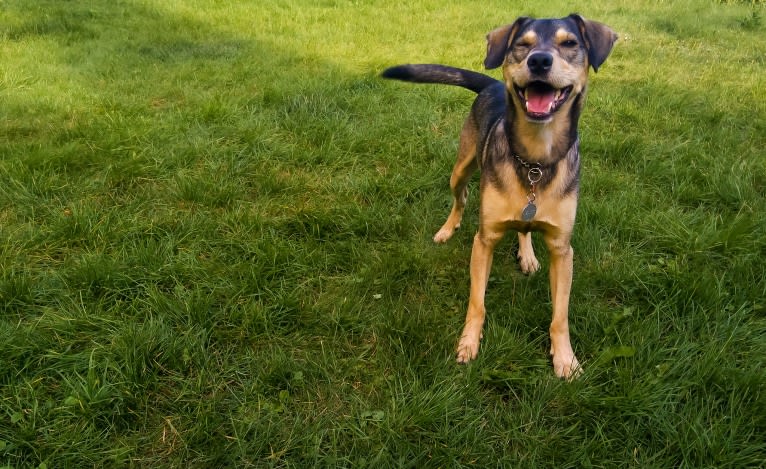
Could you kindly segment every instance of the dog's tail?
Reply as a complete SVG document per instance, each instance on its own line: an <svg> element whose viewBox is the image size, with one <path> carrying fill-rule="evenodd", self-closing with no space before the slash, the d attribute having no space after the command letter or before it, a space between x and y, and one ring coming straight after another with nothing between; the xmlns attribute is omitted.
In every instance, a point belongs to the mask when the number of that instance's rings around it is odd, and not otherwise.
<svg viewBox="0 0 766 469"><path fill-rule="evenodd" d="M478 94L487 87L499 81L485 74L443 65L433 64L407 64L392 67L387 69L382 72L381 76L386 78L418 83L425 83L444 84L458 86L471 90Z"/></svg>

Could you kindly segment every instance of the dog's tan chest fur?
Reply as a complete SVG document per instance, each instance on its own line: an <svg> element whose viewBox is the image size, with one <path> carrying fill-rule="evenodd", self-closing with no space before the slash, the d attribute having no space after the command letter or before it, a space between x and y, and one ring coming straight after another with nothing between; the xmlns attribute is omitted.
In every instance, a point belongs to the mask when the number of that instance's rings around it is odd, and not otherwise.
<svg viewBox="0 0 766 469"><path fill-rule="evenodd" d="M530 194L529 186L518 179L515 166L510 162L506 162L497 165L494 170L497 178L502 181L500 185L487 181L482 184L480 201L481 219L495 223L499 222L505 224L507 229L523 232L552 230L570 232L574 222L577 203L577 197L575 193L564 194L566 190L568 171L558 170L555 178L543 189L536 189L534 200L537 210L535 217L529 222L523 221L521 216L522 212L529 202ZM562 160L558 165L566 165L568 161Z"/></svg>

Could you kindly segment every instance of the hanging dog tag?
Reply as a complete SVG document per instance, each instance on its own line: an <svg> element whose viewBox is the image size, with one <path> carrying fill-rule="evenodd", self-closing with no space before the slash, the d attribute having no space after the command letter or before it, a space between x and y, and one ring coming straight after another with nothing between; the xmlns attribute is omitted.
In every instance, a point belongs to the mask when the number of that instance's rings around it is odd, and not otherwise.
<svg viewBox="0 0 766 469"><path fill-rule="evenodd" d="M527 177L530 184L530 189L527 195L528 203L522 211L521 216L523 221L528 222L532 220L535 217L537 209L535 204L536 196L535 192L537 183L541 180L543 174L540 165L538 164L531 165L523 160L517 155L515 155L516 159L526 168L528 169Z"/></svg>
<svg viewBox="0 0 766 469"><path fill-rule="evenodd" d="M527 222L532 220L534 217L536 213L536 206L533 202L529 202L525 207L522 212L521 216L523 221Z"/></svg>

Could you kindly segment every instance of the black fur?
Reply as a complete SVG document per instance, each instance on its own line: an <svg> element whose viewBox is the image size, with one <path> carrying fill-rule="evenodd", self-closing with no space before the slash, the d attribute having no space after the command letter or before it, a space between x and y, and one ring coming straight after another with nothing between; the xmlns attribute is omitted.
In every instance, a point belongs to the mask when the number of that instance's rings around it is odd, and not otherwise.
<svg viewBox="0 0 766 469"><path fill-rule="evenodd" d="M435 64L409 64L390 67L380 75L385 78L417 83L432 84L443 84L463 87L479 94L474 102L471 115L476 121L479 132L479 146L477 150L477 160L481 169L492 183L502 187L502 183L495 173L496 163L500 160L509 160L515 168L520 181L526 186L528 170L514 158L512 154L521 154L509 138L511 134L507 112L507 103L511 98L506 96L506 88L502 82L484 74L454 67ZM579 155L566 153L560 158L574 158L570 162L573 180L569 182L564 195L578 189L579 163ZM558 160L543 167L543 177L537 185L541 188L545 187L556 177ZM571 128L570 145L577 141L577 120L579 116L579 106L574 106L571 112L574 125ZM496 128L496 122L502 127L500 134L505 138L497 138L499 134L490 135ZM482 154L486 146L486 154Z"/></svg>
<svg viewBox="0 0 766 469"><path fill-rule="evenodd" d="M477 93L479 93L489 86L501 82L491 77L480 73L453 67L436 64L409 64L396 66L387 69L382 72L381 76L385 78L417 83L422 83L443 84L463 87Z"/></svg>

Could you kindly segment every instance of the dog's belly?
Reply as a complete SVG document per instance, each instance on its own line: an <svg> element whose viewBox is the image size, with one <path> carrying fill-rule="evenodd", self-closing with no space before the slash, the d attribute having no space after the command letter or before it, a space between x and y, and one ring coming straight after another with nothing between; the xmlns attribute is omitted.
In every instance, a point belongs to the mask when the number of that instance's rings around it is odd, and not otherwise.
<svg viewBox="0 0 766 469"><path fill-rule="evenodd" d="M523 233L534 232L543 232L551 229L553 227L547 223L539 222L530 222L524 221L520 220L512 220L507 222L506 226L508 230L512 230Z"/></svg>

